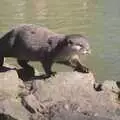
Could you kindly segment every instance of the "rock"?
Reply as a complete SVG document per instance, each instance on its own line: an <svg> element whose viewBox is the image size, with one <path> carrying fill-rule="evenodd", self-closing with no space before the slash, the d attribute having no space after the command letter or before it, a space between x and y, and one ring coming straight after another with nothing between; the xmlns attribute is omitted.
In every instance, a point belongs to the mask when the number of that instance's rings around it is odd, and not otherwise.
<svg viewBox="0 0 120 120"><path fill-rule="evenodd" d="M90 114L90 116L82 114L82 113L67 111L61 111L60 113L56 113L56 115L50 119L53 120L112 120L112 119L104 117L96 116L91 116Z"/></svg>
<svg viewBox="0 0 120 120"><path fill-rule="evenodd" d="M80 113L77 113L67 112L64 111L58 114L50 120L113 120L109 118L102 117L98 116L100 117L96 116L98 117L94 116L87 116Z"/></svg>
<svg viewBox="0 0 120 120"><path fill-rule="evenodd" d="M104 81L102 85L102 89L105 91L110 91L113 93L111 94L110 95L111 99L115 102L120 104L120 82L118 81L117 81L108 80ZM120 113L120 112L119 111L119 113Z"/></svg>
<svg viewBox="0 0 120 120"><path fill-rule="evenodd" d="M17 97L17 96L21 90L21 88L24 88L24 84L23 83L18 77L16 70L15 70L11 68L12 69L5 72L0 72L0 96L4 96L7 95L5 96Z"/></svg>
<svg viewBox="0 0 120 120"><path fill-rule="evenodd" d="M50 101L50 100L55 102L58 101L65 100L69 100L67 99L74 101L77 99L76 95L80 95L81 94L82 96L83 91L92 91L90 90L94 91L93 88L94 78L92 74L93 73L85 74L84 74L76 72L66 72L62 73L63 72L59 73L54 77L52 77L44 81L45 80L38 80L40 79L34 80L34 86L37 91L36 93L38 93L38 98L40 95L40 100L43 101ZM80 91L79 93L77 92Z"/></svg>
<svg viewBox="0 0 120 120"><path fill-rule="evenodd" d="M1 115L0 113L0 120L17 120L12 117L8 115L6 115L2 113Z"/></svg>
<svg viewBox="0 0 120 120"><path fill-rule="evenodd" d="M0 120L29 120L29 113L22 105L20 99L18 99L18 95L25 90L22 89L24 89L24 85L23 83L18 77L16 70L11 67L7 65L6 66L8 67L4 67L4 71L0 72Z"/></svg>
<svg viewBox="0 0 120 120"><path fill-rule="evenodd" d="M107 90L112 91L114 92L117 93L120 91L119 85L118 87L119 82L117 81L107 80L103 82L102 86L103 90L109 89Z"/></svg>
<svg viewBox="0 0 120 120"><path fill-rule="evenodd" d="M103 117L96 114L93 114L95 113L88 111L90 112L87 112L83 111L85 112L80 112L79 109L80 106L78 104L69 102L58 102L58 103L50 105L49 108L49 113L48 118L51 120L113 120L106 117Z"/></svg>
<svg viewBox="0 0 120 120"><path fill-rule="evenodd" d="M109 82L105 82L99 87L103 87L102 88L98 93L94 88L95 79L92 73L85 74L78 72L60 72L55 76L45 80L40 77L42 76L36 76L30 79L28 79L30 77L25 77L28 81L24 81L25 79L22 80L18 77L19 71L10 66L7 67L11 67L10 68L6 70L6 69L0 72L0 82L1 80L0 89L0 119L11 120L50 120L48 119L55 120L90 120L119 120L120 118L120 107L118 103L115 99L116 99L115 95L118 95L119 91L119 82L115 82L114 84L110 84Z"/></svg>
<svg viewBox="0 0 120 120"><path fill-rule="evenodd" d="M55 77L52 77L44 81L37 79L35 80L34 78L34 89L38 90L34 93L34 96L43 104L48 104L55 103L59 101L69 101L77 103L80 107L80 111L82 112L86 111L90 112L91 111L95 114L97 114L101 116L106 116L109 118L116 120L118 120L119 116L117 116L116 111L116 110L120 111L119 105L110 97L114 95L115 94L111 91L106 89L102 90L104 91L98 92L94 90L93 85L95 81L95 79L92 73L86 74L81 73L77 72L60 72L62 73L58 73Z"/></svg>
<svg viewBox="0 0 120 120"><path fill-rule="evenodd" d="M35 113L42 112L42 111L44 107L41 103L40 105L40 103L33 94L28 94L30 95L24 96L22 98L22 104L26 107L24 108L28 109L28 111L32 112L30 113Z"/></svg>
<svg viewBox="0 0 120 120"><path fill-rule="evenodd" d="M0 120L29 120L29 112L22 106L20 102L14 99L3 99L5 100L0 100ZM2 118L6 118L7 119L2 119Z"/></svg>

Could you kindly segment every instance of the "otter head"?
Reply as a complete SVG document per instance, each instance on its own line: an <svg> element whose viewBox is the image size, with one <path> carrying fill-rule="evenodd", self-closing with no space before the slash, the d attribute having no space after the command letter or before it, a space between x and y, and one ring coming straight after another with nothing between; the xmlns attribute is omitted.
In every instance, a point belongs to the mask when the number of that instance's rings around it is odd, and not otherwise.
<svg viewBox="0 0 120 120"><path fill-rule="evenodd" d="M70 47L71 49L71 50L78 53L79 54L90 54L91 52L90 46L86 38L81 35L77 34L72 34L74 35L67 35L65 39L67 41L69 49Z"/></svg>
<svg viewBox="0 0 120 120"><path fill-rule="evenodd" d="M54 52L52 52L53 54L51 55L55 56L55 61L65 61L72 58L73 57L77 55L79 59L80 55L84 55L92 53L91 52L89 44L86 38L80 35L72 34L74 35L63 35L62 37L59 35L55 37L55 36L50 39L49 44L51 44L51 45L53 49L52 51Z"/></svg>

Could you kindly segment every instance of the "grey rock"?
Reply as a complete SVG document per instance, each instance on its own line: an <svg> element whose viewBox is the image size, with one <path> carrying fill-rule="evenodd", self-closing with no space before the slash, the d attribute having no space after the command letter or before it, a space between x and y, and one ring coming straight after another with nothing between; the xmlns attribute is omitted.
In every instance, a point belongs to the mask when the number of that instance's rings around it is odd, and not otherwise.
<svg viewBox="0 0 120 120"><path fill-rule="evenodd" d="M100 116L94 113L89 111L87 112L88 111L81 112L77 109L79 109L79 105L75 103L65 102L59 102L50 106L49 107L49 114L48 118L51 120L112 120L112 119L105 117Z"/></svg>
<svg viewBox="0 0 120 120"><path fill-rule="evenodd" d="M24 86L23 82L19 79L16 71L14 70L16 69L10 68L11 69L5 72L0 72L0 95L5 95L6 93L8 97L8 95L12 97L18 97L16 96L20 93L18 92L21 92L22 88L24 88ZM6 64L6 69L10 67L12 67L7 65Z"/></svg>
<svg viewBox="0 0 120 120"><path fill-rule="evenodd" d="M61 113L57 114L55 114L57 115L50 120L112 120L112 119L98 116L87 116L81 113L76 113L63 111Z"/></svg>
<svg viewBox="0 0 120 120"><path fill-rule="evenodd" d="M104 89L103 91L97 92L93 87L95 80L95 79L92 73L87 74L83 74L79 72L60 72L62 73L58 73L55 77L52 77L46 80L47 81L37 80L39 79L34 80L34 89L38 90L34 93L34 96L36 96L38 100L44 104L55 103L59 101L69 101L77 103L80 107L79 108L81 112L84 111L91 111L95 113L95 114L99 114L101 116L106 116L109 118L116 120L119 118L120 120L120 115L119 117L116 113L116 109L119 109L119 104L116 103L114 97L115 93L108 89Z"/></svg>
<svg viewBox="0 0 120 120"><path fill-rule="evenodd" d="M119 91L119 86L116 90L116 82L111 88L111 86L108 81L107 84L103 82L102 91L97 92L94 88L93 86L95 82L95 79L92 73L85 74L78 72L60 72L55 76L45 80L39 78L41 77L38 76L30 79L29 85L30 83L30 89L29 89L25 87L28 83L24 82L20 79L18 77L17 73L15 69L12 69L5 72L1 72L0 75L1 84L0 85L0 119L7 120L102 120L119 120L120 118L120 109L119 102L116 101L117 94Z"/></svg>
<svg viewBox="0 0 120 120"><path fill-rule="evenodd" d="M30 95L24 96L22 98L22 103L25 107L26 109L27 107L28 111L32 112L30 113L35 113L42 112L42 111L44 107L36 98L33 94L28 94Z"/></svg>
<svg viewBox="0 0 120 120"><path fill-rule="evenodd" d="M104 81L102 85L103 87L102 86L103 90L106 90L107 89L116 93L120 91L120 89L118 85L120 83L117 81L109 80L105 80L107 81Z"/></svg>
<svg viewBox="0 0 120 120"><path fill-rule="evenodd" d="M18 120L16 119L15 119L12 117L8 115L6 115L2 113L1 115L0 113L0 120Z"/></svg>
<svg viewBox="0 0 120 120"><path fill-rule="evenodd" d="M0 83L1 81L0 86L0 120L29 120L29 112L23 107L19 98L18 97L19 94L24 91L24 86L23 82L19 79L17 73L15 69L8 65L6 65L5 69L3 69L8 71L1 72L0 75ZM9 67L9 71L8 69Z"/></svg>
<svg viewBox="0 0 120 120"><path fill-rule="evenodd" d="M19 101L12 99L6 99L4 100L0 100L0 117L3 118L1 117L6 118L12 118L10 119L2 119L5 120L29 120L29 112L23 107ZM2 120L1 118L0 120Z"/></svg>

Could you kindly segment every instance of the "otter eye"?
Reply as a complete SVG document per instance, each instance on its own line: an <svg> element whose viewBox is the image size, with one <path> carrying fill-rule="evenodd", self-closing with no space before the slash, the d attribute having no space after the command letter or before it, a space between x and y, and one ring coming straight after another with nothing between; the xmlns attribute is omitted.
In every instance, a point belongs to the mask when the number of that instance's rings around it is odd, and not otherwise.
<svg viewBox="0 0 120 120"><path fill-rule="evenodd" d="M81 44L75 44L81 47L81 48L85 47Z"/></svg>
<svg viewBox="0 0 120 120"><path fill-rule="evenodd" d="M52 40L50 38L48 41L49 46L50 45L52 45Z"/></svg>
<svg viewBox="0 0 120 120"><path fill-rule="evenodd" d="M82 48L85 47L81 44L78 45Z"/></svg>
<svg viewBox="0 0 120 120"><path fill-rule="evenodd" d="M72 44L74 43L70 40L69 39L69 44L73 45Z"/></svg>

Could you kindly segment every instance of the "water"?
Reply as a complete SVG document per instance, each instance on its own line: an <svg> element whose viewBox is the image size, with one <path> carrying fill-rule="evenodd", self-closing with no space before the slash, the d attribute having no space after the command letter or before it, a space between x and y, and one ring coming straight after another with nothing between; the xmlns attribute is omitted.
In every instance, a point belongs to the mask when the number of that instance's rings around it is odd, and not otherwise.
<svg viewBox="0 0 120 120"><path fill-rule="evenodd" d="M41 25L45 26L51 29L56 32L68 34L71 33L80 33L86 36L88 36L92 49L92 54L87 59L86 63L93 72L97 80L101 81L108 80L119 80L120 78L120 54L120 21L120 1L118 0L63 0L1 0L0 3L0 32L3 33L7 32L11 27L22 23L27 23ZM57 65L57 71L67 71L72 70L67 67ZM16 66L15 60L11 59L6 60L11 64L15 64ZM31 63L37 67L37 69L41 69L41 66L36 63Z"/></svg>

